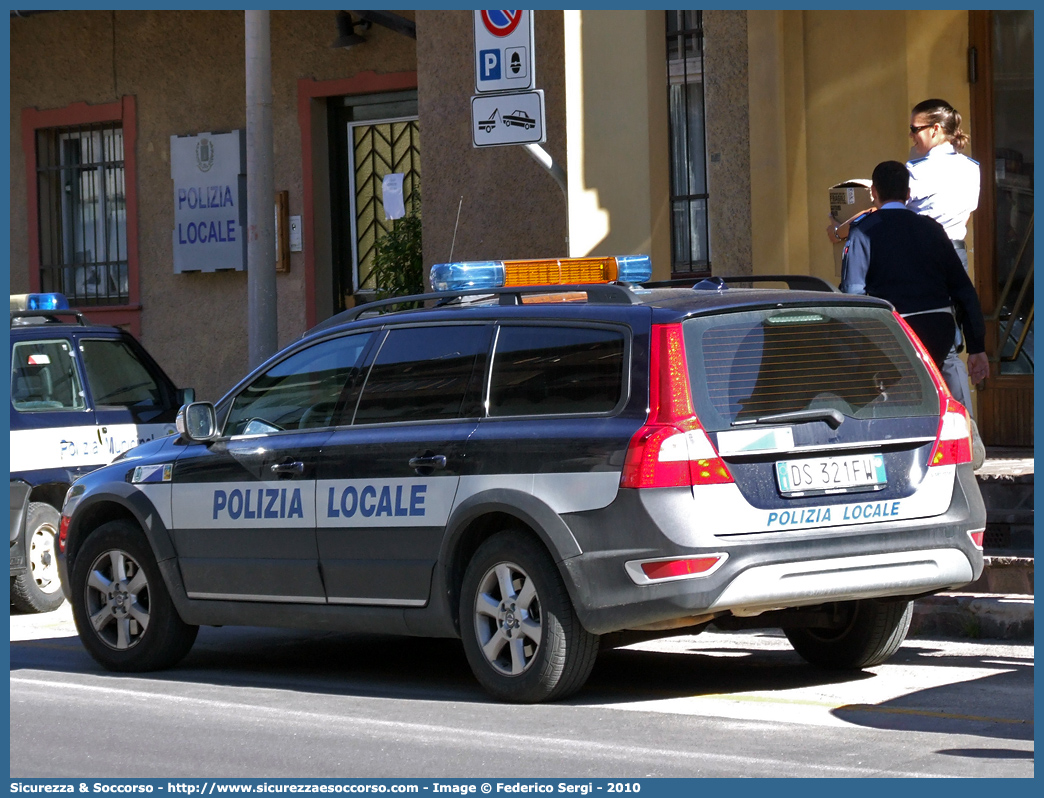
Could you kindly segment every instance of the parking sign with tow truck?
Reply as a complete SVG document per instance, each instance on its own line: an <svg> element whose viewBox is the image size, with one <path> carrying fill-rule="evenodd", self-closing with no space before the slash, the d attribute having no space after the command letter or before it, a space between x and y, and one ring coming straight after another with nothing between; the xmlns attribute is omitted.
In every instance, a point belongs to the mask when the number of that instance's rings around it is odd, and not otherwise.
<svg viewBox="0 0 1044 798"><path fill-rule="evenodd" d="M472 96L473 146L478 147L539 143L546 141L544 118L544 98L542 89L528 92L482 95Z"/></svg>

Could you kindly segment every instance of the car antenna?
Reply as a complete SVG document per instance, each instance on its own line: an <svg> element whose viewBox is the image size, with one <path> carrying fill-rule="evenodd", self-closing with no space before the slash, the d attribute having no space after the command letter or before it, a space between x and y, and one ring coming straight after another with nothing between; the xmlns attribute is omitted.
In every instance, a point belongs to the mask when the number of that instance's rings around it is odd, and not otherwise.
<svg viewBox="0 0 1044 798"><path fill-rule="evenodd" d="M455 246L455 242L462 204L463 196L461 196L458 206L458 211L457 215L451 243L451 248L448 261L452 263L453 257L453 253Z"/></svg>

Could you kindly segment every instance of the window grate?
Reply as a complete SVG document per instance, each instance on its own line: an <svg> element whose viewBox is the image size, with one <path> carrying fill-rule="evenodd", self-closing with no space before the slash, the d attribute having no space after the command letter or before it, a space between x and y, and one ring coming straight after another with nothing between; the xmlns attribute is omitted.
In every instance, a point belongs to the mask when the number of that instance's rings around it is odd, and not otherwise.
<svg viewBox="0 0 1044 798"><path fill-rule="evenodd" d="M670 191L671 217L672 275L677 276L708 276L711 268L708 229L708 201L706 157L704 81L704 35L702 25L702 11L675 11L666 11L666 22L671 180Z"/></svg>
<svg viewBox="0 0 1044 798"><path fill-rule="evenodd" d="M63 292L75 307L130 304L123 130L121 123L102 123L39 129L36 134L41 290Z"/></svg>
<svg viewBox="0 0 1044 798"><path fill-rule="evenodd" d="M392 221L385 218L382 197L382 181L385 176L392 173L403 173L403 198L407 213L415 211L420 187L420 156L419 127L417 118L404 120L352 125L350 131L354 185L354 212L356 267L356 290L376 290L373 275L373 263L377 240L391 229Z"/></svg>

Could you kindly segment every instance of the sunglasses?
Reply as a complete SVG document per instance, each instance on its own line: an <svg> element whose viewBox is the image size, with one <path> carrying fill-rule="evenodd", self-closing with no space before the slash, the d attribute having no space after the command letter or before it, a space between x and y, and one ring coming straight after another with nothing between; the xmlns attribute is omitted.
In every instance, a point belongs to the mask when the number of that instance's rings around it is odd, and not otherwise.
<svg viewBox="0 0 1044 798"><path fill-rule="evenodd" d="M923 130L933 127L937 123L927 124L918 126L912 125L909 126L910 134L915 135Z"/></svg>

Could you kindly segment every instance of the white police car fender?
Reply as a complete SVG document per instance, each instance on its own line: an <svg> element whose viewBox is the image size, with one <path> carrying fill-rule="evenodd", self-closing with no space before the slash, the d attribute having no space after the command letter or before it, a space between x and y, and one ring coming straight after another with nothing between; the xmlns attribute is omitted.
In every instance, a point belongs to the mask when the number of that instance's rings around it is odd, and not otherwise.
<svg viewBox="0 0 1044 798"><path fill-rule="evenodd" d="M168 424L124 424L99 426L94 424L77 426L12 430L10 434L10 469L13 473L55 468L98 467L109 463L120 454L140 444L176 433L175 425Z"/></svg>

